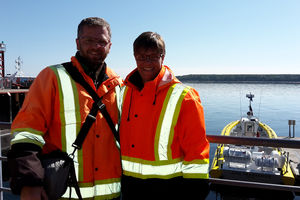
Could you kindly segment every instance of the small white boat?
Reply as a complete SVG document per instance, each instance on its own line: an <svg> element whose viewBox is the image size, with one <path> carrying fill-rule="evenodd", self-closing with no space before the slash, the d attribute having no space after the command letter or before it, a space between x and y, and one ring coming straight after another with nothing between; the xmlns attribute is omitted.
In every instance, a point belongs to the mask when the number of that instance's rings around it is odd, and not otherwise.
<svg viewBox="0 0 300 200"><path fill-rule="evenodd" d="M256 146L225 144L219 144L215 153L210 172L210 176L213 178L221 178L237 180L271 183L277 184L294 185L295 179L290 167L288 157L280 148ZM228 136L244 137L271 138L277 138L276 133L267 125L259 121L257 117L253 116L253 111L250 103L253 101L254 95L250 93L245 96L249 99L249 110L246 117L243 117L239 120L229 123L222 131L221 135Z"/></svg>

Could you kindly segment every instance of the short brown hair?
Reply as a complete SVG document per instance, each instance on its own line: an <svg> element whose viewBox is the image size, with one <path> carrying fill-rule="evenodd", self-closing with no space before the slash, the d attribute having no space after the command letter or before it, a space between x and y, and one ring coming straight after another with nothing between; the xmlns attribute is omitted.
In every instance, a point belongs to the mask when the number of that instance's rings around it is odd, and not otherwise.
<svg viewBox="0 0 300 200"><path fill-rule="evenodd" d="M108 31L108 33L111 39L111 31L110 26L107 21L106 22L103 18L95 17L88 17L90 18L86 18L82 20L78 26L77 32L77 36L79 39L79 35L80 35L82 31L84 26L95 26L106 27Z"/></svg>
<svg viewBox="0 0 300 200"><path fill-rule="evenodd" d="M136 54L139 50L140 49L156 49L163 55L165 55L166 51L165 50L165 44L163 39L158 33L147 31L149 32L144 32L138 36L134 42L133 46L134 50L134 54Z"/></svg>

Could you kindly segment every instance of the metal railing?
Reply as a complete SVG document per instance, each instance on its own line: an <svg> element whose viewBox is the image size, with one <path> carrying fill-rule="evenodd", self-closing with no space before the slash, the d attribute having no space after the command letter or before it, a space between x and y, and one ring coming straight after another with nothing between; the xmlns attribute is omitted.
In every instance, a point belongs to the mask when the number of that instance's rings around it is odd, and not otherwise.
<svg viewBox="0 0 300 200"><path fill-rule="evenodd" d="M225 136L211 135L206 135L210 143L229 144L249 145L260 146L278 147L293 148L300 149L300 140L290 139L272 139L262 138L240 137ZM275 184L255 182L245 181L226 179L213 178L209 178L209 181L214 184L219 184L224 185L244 187L253 188L284 191L300 192L300 186L294 186ZM3 187L2 182L2 160L6 161L6 157L2 157L1 150L1 137L6 136L11 133L1 134L0 137L0 200L4 199L3 198L3 192L10 192L10 188Z"/></svg>
<svg viewBox="0 0 300 200"><path fill-rule="evenodd" d="M243 137L211 135L207 135L207 138L210 143L229 144L248 145L257 146L280 147L300 149L300 140L290 139L275 139L261 138ZM213 178L209 178L209 181L214 184L215 184L244 187L251 188L263 189L274 190L287 191L296 192L300 192L300 186L295 186L276 184L265 183L245 181L227 179Z"/></svg>
<svg viewBox="0 0 300 200"><path fill-rule="evenodd" d="M0 89L4 89L11 88L12 84L12 78L10 77L0 77Z"/></svg>
<svg viewBox="0 0 300 200"><path fill-rule="evenodd" d="M212 135L207 135L207 139L208 139L210 143L229 144L249 145L256 146L281 147L290 148L300 149L300 140L290 139L276 139L247 137L226 136Z"/></svg>
<svg viewBox="0 0 300 200"><path fill-rule="evenodd" d="M10 188L7 188L3 187L3 182L2 167L2 161L6 161L7 159L7 158L2 156L2 137L4 137L10 135L10 133L3 133L5 134L0 133L0 200L3 200L3 192L9 192L11 191ZM2 131L1 129L0 131Z"/></svg>
<svg viewBox="0 0 300 200"><path fill-rule="evenodd" d="M300 192L300 187L298 186L284 185L276 184L264 183L256 182L244 181L227 179L211 178L209 178L209 181L214 184L224 185L233 186L245 187L249 188L264 189L281 191Z"/></svg>

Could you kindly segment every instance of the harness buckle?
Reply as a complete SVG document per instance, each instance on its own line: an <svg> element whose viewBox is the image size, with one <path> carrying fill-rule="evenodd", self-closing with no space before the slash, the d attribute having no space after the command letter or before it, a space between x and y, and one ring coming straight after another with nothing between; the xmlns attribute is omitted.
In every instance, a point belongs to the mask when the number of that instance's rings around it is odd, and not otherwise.
<svg viewBox="0 0 300 200"><path fill-rule="evenodd" d="M90 114L88 114L87 117L88 117L95 121L96 119L96 117Z"/></svg>
<svg viewBox="0 0 300 200"><path fill-rule="evenodd" d="M102 103L101 100L97 103L99 109L102 110L105 108L105 104Z"/></svg>

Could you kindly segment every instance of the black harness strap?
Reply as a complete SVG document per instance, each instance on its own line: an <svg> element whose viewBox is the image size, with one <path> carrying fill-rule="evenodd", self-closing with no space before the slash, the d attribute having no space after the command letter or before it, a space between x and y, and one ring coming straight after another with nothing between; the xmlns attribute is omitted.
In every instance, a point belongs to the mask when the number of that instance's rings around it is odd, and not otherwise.
<svg viewBox="0 0 300 200"><path fill-rule="evenodd" d="M102 100L94 90L84 79L78 70L73 66L71 62L67 62L69 63L64 63L62 64L70 75L74 81L75 81L82 85L85 89L92 97L94 101L92 108L80 130L77 136L75 142L71 145L75 148L71 156L74 157L74 154L77 149L81 149L84 141L89 131L89 130L96 119L96 116L99 109L102 114L106 120L110 128L114 135L115 139L119 142L119 136L114 126L114 124L105 106L106 105L102 103ZM73 186L79 199L83 199L82 198L76 177L74 166L75 165L72 165L69 176L70 196L70 200L71 198L71 187Z"/></svg>
<svg viewBox="0 0 300 200"><path fill-rule="evenodd" d="M74 187L75 189L75 191L79 199L82 200L82 198L80 190L76 176L76 174L74 164L72 159L72 166L70 167L69 182L69 199L71 199L71 187Z"/></svg>
<svg viewBox="0 0 300 200"><path fill-rule="evenodd" d="M67 62L69 63L64 63L62 64L65 68L68 73L69 73L73 80L77 82L84 87L87 92L91 95L94 101L94 103L90 112L87 117L85 122L82 126L81 130L80 130L76 139L72 146L77 149L81 149L84 140L89 130L93 123L96 119L96 116L99 109L100 111L106 120L111 130L114 135L115 139L119 142L119 136L116 130L113 122L108 112L107 111L105 104L102 103L102 98L100 98L96 92L85 80L81 74L77 69L77 68L73 66L71 62Z"/></svg>

